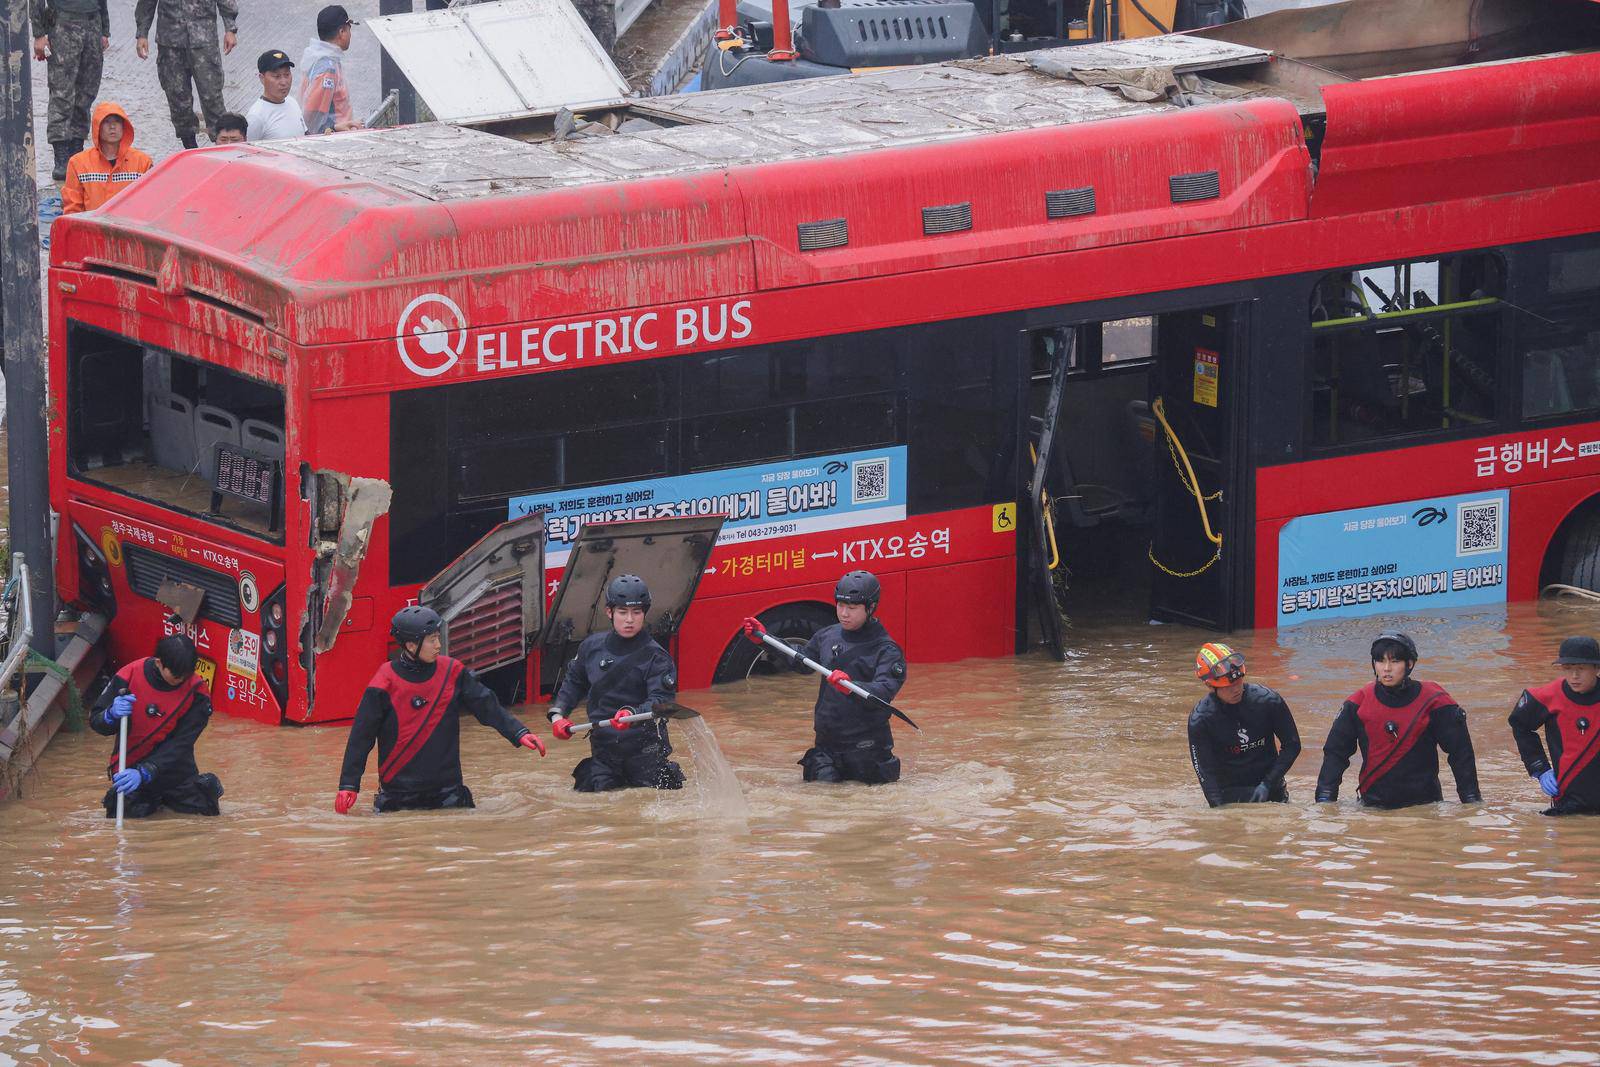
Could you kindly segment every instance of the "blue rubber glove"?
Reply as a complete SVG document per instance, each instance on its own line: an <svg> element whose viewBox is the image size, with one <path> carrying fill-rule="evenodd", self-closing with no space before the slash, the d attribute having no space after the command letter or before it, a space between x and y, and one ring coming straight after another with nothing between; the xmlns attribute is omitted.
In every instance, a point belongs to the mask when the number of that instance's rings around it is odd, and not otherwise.
<svg viewBox="0 0 1600 1067"><path fill-rule="evenodd" d="M148 782L150 773L142 767L130 767L113 775L112 782L116 791L125 795L130 794Z"/></svg>
<svg viewBox="0 0 1600 1067"><path fill-rule="evenodd" d="M132 713L135 703L135 697L130 693L124 693L113 700L105 714L108 721L113 722L128 717Z"/></svg>
<svg viewBox="0 0 1600 1067"><path fill-rule="evenodd" d="M1557 777L1554 769L1549 769L1538 776L1538 784L1547 797L1554 798L1558 795Z"/></svg>
<svg viewBox="0 0 1600 1067"><path fill-rule="evenodd" d="M1270 801L1271 789L1269 785L1263 781L1254 789L1250 799L1250 803L1262 803Z"/></svg>

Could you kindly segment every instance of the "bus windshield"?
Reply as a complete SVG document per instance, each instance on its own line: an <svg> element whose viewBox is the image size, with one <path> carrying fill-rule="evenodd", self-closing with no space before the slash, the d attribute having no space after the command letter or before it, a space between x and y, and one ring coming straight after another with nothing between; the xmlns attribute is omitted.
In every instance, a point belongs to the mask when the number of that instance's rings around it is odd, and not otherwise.
<svg viewBox="0 0 1600 1067"><path fill-rule="evenodd" d="M256 534L281 536L280 500L284 449L285 404L281 387L77 323L69 323L67 340L68 462L71 476Z"/></svg>

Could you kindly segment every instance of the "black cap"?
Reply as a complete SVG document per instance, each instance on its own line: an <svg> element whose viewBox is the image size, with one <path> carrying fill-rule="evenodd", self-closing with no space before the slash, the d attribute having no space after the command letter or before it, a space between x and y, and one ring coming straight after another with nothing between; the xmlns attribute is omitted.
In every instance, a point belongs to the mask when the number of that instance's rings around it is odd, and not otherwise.
<svg viewBox="0 0 1600 1067"><path fill-rule="evenodd" d="M320 10L317 16L316 23L317 32L320 39L329 39L345 26L357 24L349 15L345 7L341 5L330 5Z"/></svg>
<svg viewBox="0 0 1600 1067"><path fill-rule="evenodd" d="M1600 645L1594 638L1585 636L1575 636L1562 640L1554 665L1593 665L1600 666Z"/></svg>
<svg viewBox="0 0 1600 1067"><path fill-rule="evenodd" d="M284 51L278 50L270 50L261 54L258 60L258 72L263 73L287 66L291 67L295 65Z"/></svg>

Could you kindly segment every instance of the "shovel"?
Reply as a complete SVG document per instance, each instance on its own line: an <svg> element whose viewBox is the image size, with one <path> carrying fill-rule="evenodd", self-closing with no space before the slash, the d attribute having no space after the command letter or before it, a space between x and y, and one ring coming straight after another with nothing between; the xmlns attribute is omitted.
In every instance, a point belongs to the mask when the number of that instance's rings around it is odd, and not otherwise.
<svg viewBox="0 0 1600 1067"><path fill-rule="evenodd" d="M635 712L628 708L619 709L617 713L608 719L574 725L571 729L571 735L575 737L601 726L608 726L617 730L624 730L632 723L657 719L667 719L682 720L701 717L697 711L671 701L658 704L652 712Z"/></svg>
<svg viewBox="0 0 1600 1067"><path fill-rule="evenodd" d="M833 671L808 658L782 641L770 635L758 621L750 620L746 627L746 635L751 641L761 643L781 654L791 662L796 662L827 679L831 678ZM920 727L908 716L886 701L846 678L841 681L846 690L874 707L888 712L902 721L921 734Z"/></svg>

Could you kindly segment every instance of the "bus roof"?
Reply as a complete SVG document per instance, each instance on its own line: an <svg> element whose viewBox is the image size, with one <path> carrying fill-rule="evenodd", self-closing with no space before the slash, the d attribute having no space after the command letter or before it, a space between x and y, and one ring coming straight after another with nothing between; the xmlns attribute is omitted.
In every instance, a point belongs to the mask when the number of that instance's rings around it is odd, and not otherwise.
<svg viewBox="0 0 1600 1067"><path fill-rule="evenodd" d="M1548 54L1512 70L1495 61L1422 72L1428 77L1360 79L1223 39L1180 35L636 101L591 123L537 118L479 128L432 124L176 153L99 211L57 219L52 235L51 268L102 274L98 300L120 308L128 298L102 286L137 281L220 312L231 311L301 346L394 338L405 307L422 293L446 294L473 325L554 319L949 267L1593 181L1587 161L1600 104L1600 54ZM371 377L350 362L319 362L314 373L344 388ZM1046 214L1050 199L1082 195L1089 209ZM847 240L808 245L799 238L821 227Z"/></svg>
<svg viewBox="0 0 1600 1067"><path fill-rule="evenodd" d="M272 142L268 147L352 175L375 176L394 189L437 202L707 171L728 166L768 163L935 142L989 133L1121 118L1219 100L1282 93L1275 87L1236 88L1205 79L1194 93L1178 88L1173 77L1267 62L1272 54L1262 49L1179 35L824 78L646 99L633 104L617 133L596 122L583 135L532 142L468 126L429 124L347 136ZM1100 86L1126 84L1127 92Z"/></svg>

